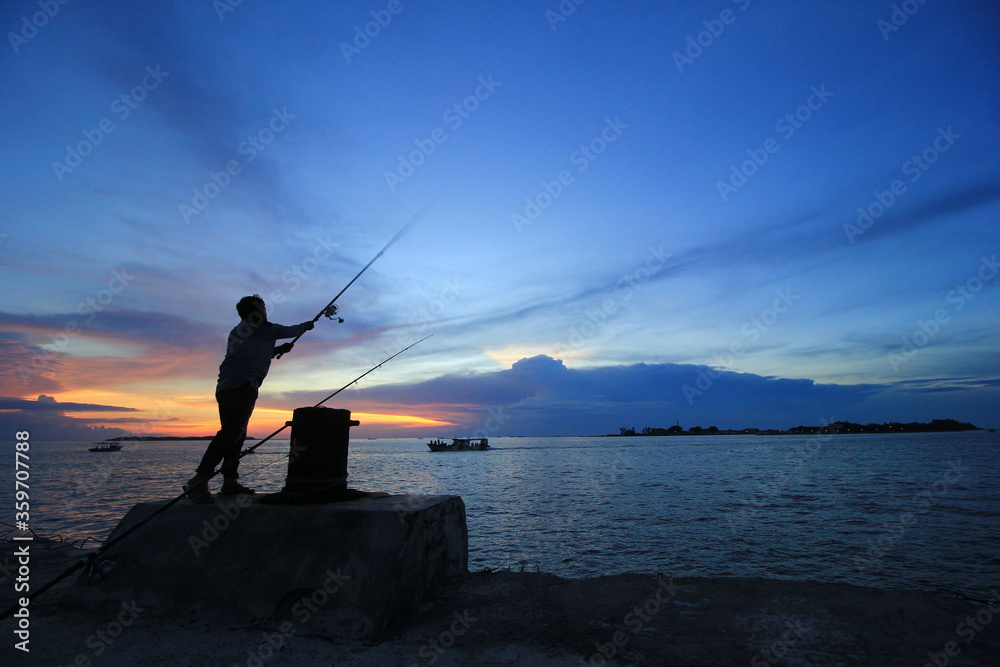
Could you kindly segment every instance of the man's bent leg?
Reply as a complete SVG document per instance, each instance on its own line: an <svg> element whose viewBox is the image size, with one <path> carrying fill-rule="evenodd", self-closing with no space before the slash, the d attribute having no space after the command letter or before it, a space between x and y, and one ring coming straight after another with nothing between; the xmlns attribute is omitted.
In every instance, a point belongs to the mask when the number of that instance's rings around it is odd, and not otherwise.
<svg viewBox="0 0 1000 667"><path fill-rule="evenodd" d="M239 432L236 438L230 441L223 451L223 463L221 472L225 482L234 482L239 478L238 469L240 456L246 436L247 425L254 409L256 400L258 396L258 390L250 385L246 385L239 389L245 389L238 403L234 401L233 410L233 421L239 420L240 424Z"/></svg>
<svg viewBox="0 0 1000 667"><path fill-rule="evenodd" d="M246 427L254 407L258 391L248 383L237 388L219 390L216 395L219 406L221 428L208 446L201 462L196 471L201 475L211 476L220 462L225 460L223 475L229 479L230 474L237 477L236 468Z"/></svg>

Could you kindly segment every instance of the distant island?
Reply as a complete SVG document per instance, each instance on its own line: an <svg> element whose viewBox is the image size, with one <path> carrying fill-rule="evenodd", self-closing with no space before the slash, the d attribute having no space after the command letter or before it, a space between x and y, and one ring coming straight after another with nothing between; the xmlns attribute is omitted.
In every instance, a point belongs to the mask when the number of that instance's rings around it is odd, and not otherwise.
<svg viewBox="0 0 1000 667"><path fill-rule="evenodd" d="M846 421L833 422L824 426L797 426L786 430L749 428L741 429L718 429L715 425L705 428L695 426L685 430L678 424L668 428L646 427L638 432L633 428L621 427L619 433L606 435L608 437L709 435L794 435L817 434L856 434L889 433L953 432L981 429L975 425L951 419L935 419L927 423L901 423L897 422L860 424Z"/></svg>
<svg viewBox="0 0 1000 667"><path fill-rule="evenodd" d="M174 436L120 436L106 439L107 442L122 441L186 441L209 440L213 439L215 435L207 436L188 436L184 437ZM257 439L248 435L245 440L255 440Z"/></svg>

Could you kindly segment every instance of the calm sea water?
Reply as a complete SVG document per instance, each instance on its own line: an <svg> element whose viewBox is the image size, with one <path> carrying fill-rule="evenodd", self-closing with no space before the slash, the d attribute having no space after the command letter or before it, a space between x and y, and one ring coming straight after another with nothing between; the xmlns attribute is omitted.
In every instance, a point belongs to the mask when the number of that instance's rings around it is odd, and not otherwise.
<svg viewBox="0 0 1000 667"><path fill-rule="evenodd" d="M467 508L471 568L500 567L535 569L573 577L634 571L677 576L752 576L846 582L872 586L956 591L979 597L1000 586L1000 433L971 432L940 434L834 436L721 436L605 438L493 438L491 452L430 453L421 440L352 440L349 486L371 491L462 495ZM98 454L86 451L87 443L33 443L31 451L31 527L41 535L100 542L135 502L164 500L180 492L179 485L191 475L206 442L127 442L122 453ZM243 482L265 493L280 490L284 481L288 442L275 439L242 461ZM3 523L13 523L13 450L0 464L0 507L4 507Z"/></svg>

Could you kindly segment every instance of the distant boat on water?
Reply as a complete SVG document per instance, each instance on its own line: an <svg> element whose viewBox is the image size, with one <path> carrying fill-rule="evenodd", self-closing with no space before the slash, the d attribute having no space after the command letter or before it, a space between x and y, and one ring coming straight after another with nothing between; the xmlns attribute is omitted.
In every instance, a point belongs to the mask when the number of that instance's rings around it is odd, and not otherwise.
<svg viewBox="0 0 1000 667"><path fill-rule="evenodd" d="M488 442L488 438L451 438L452 442L447 443L440 439L436 439L426 443L429 448L432 452L473 451L482 451L490 449Z"/></svg>
<svg viewBox="0 0 1000 667"><path fill-rule="evenodd" d="M100 442L95 442L93 446L87 450L91 452L114 452L122 450L122 446L119 442L103 441Z"/></svg>

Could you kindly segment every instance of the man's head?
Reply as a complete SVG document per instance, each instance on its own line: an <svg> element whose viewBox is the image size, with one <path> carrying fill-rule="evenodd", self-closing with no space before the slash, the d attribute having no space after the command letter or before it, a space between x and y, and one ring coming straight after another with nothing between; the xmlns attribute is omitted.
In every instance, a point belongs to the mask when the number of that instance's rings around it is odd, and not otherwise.
<svg viewBox="0 0 1000 667"><path fill-rule="evenodd" d="M244 297L237 303L236 308L238 313L242 319L256 325L266 322L267 318L266 307L264 301L257 293L253 295Z"/></svg>

